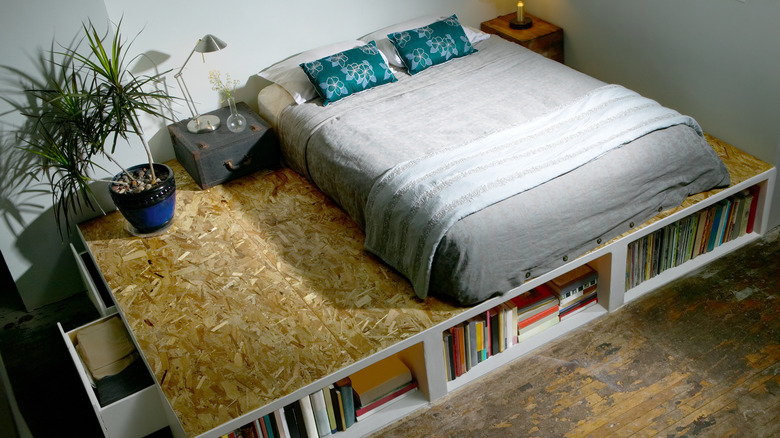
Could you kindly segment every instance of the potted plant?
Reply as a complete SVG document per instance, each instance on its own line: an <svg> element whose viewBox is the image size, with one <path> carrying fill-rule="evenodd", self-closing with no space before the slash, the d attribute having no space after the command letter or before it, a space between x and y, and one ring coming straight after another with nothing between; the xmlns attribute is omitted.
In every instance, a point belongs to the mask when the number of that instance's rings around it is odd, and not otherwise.
<svg viewBox="0 0 780 438"><path fill-rule="evenodd" d="M34 105L23 113L34 121L22 134L25 150L40 158L31 170L35 174L45 173L50 186L56 221L70 231L71 215L81 211L84 206L94 210L95 201L90 185L94 180L92 176L97 169L105 170L99 163L108 160L122 171L108 182L111 198L137 234L153 233L166 227L172 222L175 200L175 180L172 170L166 165L154 162L148 145L144 137L139 117L143 113L153 116L167 118L162 112L163 105L174 98L153 86L166 72L148 76L135 76L127 69L127 47L120 33L120 22L113 37L101 36L91 22L83 25L86 47L83 53L77 47L64 49L57 53L63 60L54 63L47 72L44 86L26 90ZM120 141L129 144L131 137L139 137L146 152L147 163L125 169L113 158Z"/></svg>

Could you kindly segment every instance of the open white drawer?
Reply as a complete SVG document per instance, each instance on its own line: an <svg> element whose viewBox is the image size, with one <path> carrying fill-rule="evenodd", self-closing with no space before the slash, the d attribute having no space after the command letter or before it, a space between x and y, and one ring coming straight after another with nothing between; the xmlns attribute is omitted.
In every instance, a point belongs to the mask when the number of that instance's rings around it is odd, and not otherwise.
<svg viewBox="0 0 780 438"><path fill-rule="evenodd" d="M117 312L116 307L108 287L90 252L86 251L80 252L71 243L70 247L79 270L89 298L95 306L101 316L105 316L113 314Z"/></svg>
<svg viewBox="0 0 780 438"><path fill-rule="evenodd" d="M67 332L64 331L61 325L57 324L91 403L104 434L111 438L137 438L144 437L169 425L163 404L161 391L156 385L142 358L136 359L135 366L139 366L143 369L136 368L132 374L125 373L114 376L109 387L110 391L106 391L106 386L102 386L100 391L93 386L91 377L76 348L77 334L80 330L111 318L120 318L115 314L100 319ZM101 380L101 386L107 382L108 377ZM125 380L128 375L133 377Z"/></svg>

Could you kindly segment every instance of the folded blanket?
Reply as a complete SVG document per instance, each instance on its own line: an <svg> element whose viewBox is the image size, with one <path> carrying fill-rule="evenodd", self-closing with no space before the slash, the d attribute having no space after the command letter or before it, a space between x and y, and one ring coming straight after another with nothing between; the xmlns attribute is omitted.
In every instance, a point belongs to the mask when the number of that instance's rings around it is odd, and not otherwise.
<svg viewBox="0 0 780 438"><path fill-rule="evenodd" d="M398 164L379 178L371 189L366 207L366 248L409 278L417 295L421 298L427 297L430 278L430 269L436 247L449 228L460 219L502 200L523 192L573 170L613 149L653 131L681 124L690 125L701 135L701 129L694 120L618 85L608 85L596 89L573 101L546 114L517 126L485 136L467 144L458 145Z"/></svg>

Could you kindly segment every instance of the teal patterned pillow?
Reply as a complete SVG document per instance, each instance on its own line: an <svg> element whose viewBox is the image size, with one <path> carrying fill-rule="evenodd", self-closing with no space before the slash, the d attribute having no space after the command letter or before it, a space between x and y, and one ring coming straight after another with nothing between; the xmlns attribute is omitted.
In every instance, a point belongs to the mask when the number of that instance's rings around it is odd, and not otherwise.
<svg viewBox="0 0 780 438"><path fill-rule="evenodd" d="M453 15L447 18L419 28L389 34L388 37L394 46L408 70L410 74L414 74L434 65L442 63L451 59L461 57L476 52L466 35L456 16Z"/></svg>
<svg viewBox="0 0 780 438"><path fill-rule="evenodd" d="M375 42L371 41L366 45L344 51L310 62L299 64L326 105L358 92L380 85L396 81L396 78L378 49Z"/></svg>

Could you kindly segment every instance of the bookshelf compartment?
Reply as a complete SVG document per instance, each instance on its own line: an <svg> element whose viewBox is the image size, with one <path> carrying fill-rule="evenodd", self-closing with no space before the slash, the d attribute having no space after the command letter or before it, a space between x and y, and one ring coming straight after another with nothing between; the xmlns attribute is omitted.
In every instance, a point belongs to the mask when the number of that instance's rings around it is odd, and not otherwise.
<svg viewBox="0 0 780 438"><path fill-rule="evenodd" d="M201 436L218 438L243 429L255 429L261 431L270 427L276 436L286 436L280 431L287 430L287 436L296 436L295 431L302 432L300 436L362 437L427 405L430 401L427 370L423 342L416 342L394 353L385 356L368 358L350 374L337 373L332 376L337 380L325 381L326 386L321 382L302 389L248 415ZM379 391L377 396L362 405L357 400L358 388L350 389L356 374L369 375L380 374L378 367L386 367L388 362L401 363L408 371L411 381L397 380L390 390ZM347 391L351 395L355 413L346 427L341 413L348 404L344 395ZM350 378L350 386L345 385L346 378ZM327 431L319 429L328 427ZM343 393L339 387L344 387Z"/></svg>
<svg viewBox="0 0 780 438"><path fill-rule="evenodd" d="M473 317L467 319L443 331L441 335L441 348L443 360L443 373L446 377L448 392L487 373L496 367L509 362L607 312L611 254L606 254L588 261L580 261L578 265L568 267L565 273L521 293Z"/></svg>
<svg viewBox="0 0 780 438"><path fill-rule="evenodd" d="M757 184L736 193L643 236L628 244L626 260L626 279L625 290L630 291L645 282L660 276L666 271L678 267L695 259L706 255L733 241L752 233L755 226L759 202L760 188Z"/></svg>
<svg viewBox="0 0 780 438"><path fill-rule="evenodd" d="M121 322L118 315L111 315L66 332L61 325L57 324L83 386L105 435L111 438L140 438L164 428L169 425L162 402L162 396L143 360L140 356L121 373L103 378L103 385L100 391L98 388L101 383L95 384L95 380L91 375L77 348L79 332L115 318Z"/></svg>

